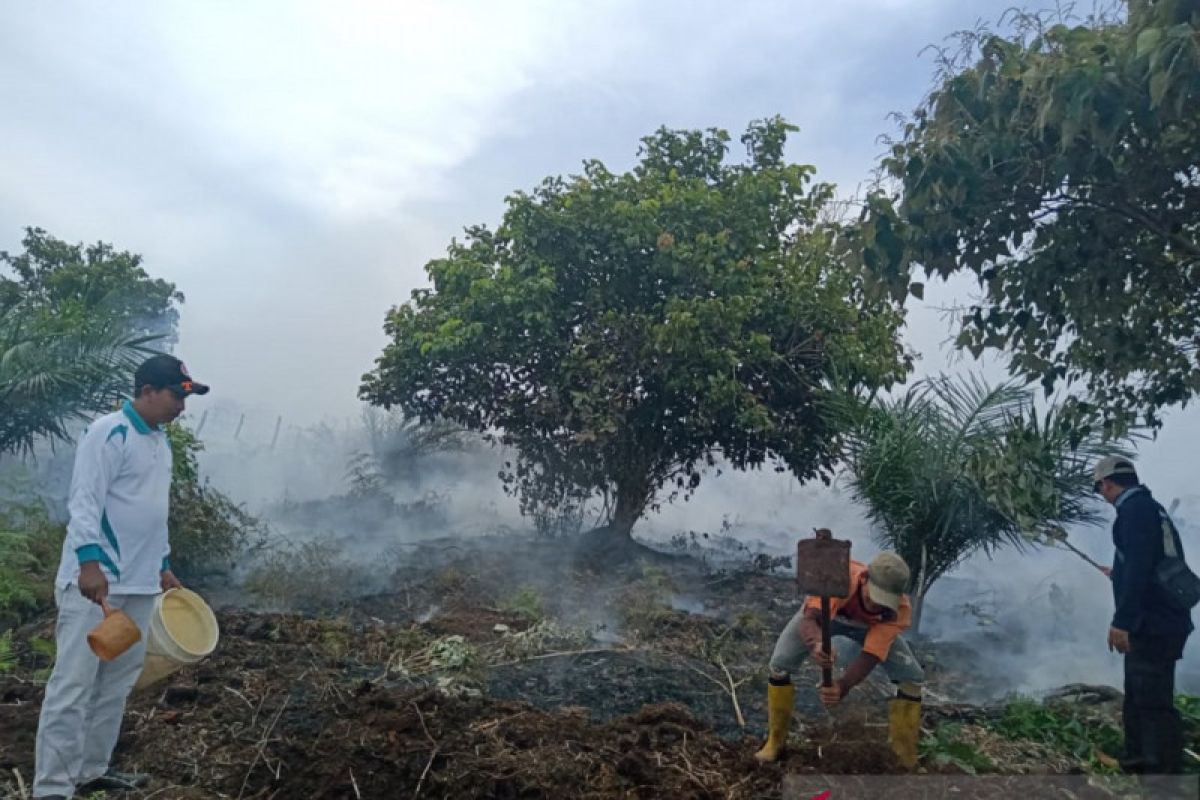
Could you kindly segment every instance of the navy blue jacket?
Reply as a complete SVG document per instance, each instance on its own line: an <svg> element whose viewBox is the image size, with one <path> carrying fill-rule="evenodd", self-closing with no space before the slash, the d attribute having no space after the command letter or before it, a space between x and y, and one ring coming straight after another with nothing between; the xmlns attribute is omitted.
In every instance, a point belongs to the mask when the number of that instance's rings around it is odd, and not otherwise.
<svg viewBox="0 0 1200 800"><path fill-rule="evenodd" d="M1184 554L1178 532L1164 509L1143 485L1128 490L1118 498L1117 515L1113 528L1113 541L1116 551L1111 577L1116 610L1111 625L1135 635L1158 636L1186 635L1193 630L1189 611L1181 611L1169 605L1154 582L1153 576L1156 565L1164 556L1164 525L1173 537L1177 555L1182 558Z"/></svg>

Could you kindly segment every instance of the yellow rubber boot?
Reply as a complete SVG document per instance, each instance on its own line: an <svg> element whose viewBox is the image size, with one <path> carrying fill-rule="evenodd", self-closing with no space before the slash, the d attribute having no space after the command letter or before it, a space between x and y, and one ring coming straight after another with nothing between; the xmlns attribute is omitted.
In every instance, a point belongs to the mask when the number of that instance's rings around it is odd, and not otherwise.
<svg viewBox="0 0 1200 800"><path fill-rule="evenodd" d="M777 760L787 739L794 707L795 686L789 683L784 685L768 684L768 738L762 748L755 754L755 758L763 762L773 762Z"/></svg>
<svg viewBox="0 0 1200 800"><path fill-rule="evenodd" d="M902 696L897 696L889 701L889 743L899 762L907 769L915 769L918 759L918 746L921 724L921 700Z"/></svg>

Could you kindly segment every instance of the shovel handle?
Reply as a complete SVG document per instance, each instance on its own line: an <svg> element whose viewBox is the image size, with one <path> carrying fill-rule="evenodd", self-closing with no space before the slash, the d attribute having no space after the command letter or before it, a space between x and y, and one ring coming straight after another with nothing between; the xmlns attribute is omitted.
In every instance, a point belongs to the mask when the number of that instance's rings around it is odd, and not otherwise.
<svg viewBox="0 0 1200 800"><path fill-rule="evenodd" d="M832 653L831 644L830 617L830 598L827 596L821 596L821 611L822 645L823 651L827 654ZM833 686L832 667L822 667L822 684L825 688Z"/></svg>

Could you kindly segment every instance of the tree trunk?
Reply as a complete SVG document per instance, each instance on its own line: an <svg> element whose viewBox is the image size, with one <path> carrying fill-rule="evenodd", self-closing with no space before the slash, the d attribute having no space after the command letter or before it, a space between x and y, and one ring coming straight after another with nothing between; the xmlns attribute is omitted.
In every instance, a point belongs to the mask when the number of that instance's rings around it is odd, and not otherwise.
<svg viewBox="0 0 1200 800"><path fill-rule="evenodd" d="M913 610L911 631L914 636L919 634L921 620L924 608L924 601L929 588L927 580L927 567L928 553L926 545L922 545L920 562L914 586L914 593L912 597Z"/></svg>
<svg viewBox="0 0 1200 800"><path fill-rule="evenodd" d="M661 554L633 540L631 533L633 527L643 514L651 493L646 478L638 480L626 480L618 483L615 509L609 521L604 525L583 534L577 547L577 557L583 565L607 569L642 558L654 559Z"/></svg>
<svg viewBox="0 0 1200 800"><path fill-rule="evenodd" d="M913 607L912 612L912 619L911 634L915 636L919 634L921 622L927 590L926 588L918 587L911 599Z"/></svg>
<svg viewBox="0 0 1200 800"><path fill-rule="evenodd" d="M644 511L646 503L645 496L649 493L644 489L638 491L627 489L623 491L618 487L617 501L613 515L608 525L613 534L630 538L632 529Z"/></svg>

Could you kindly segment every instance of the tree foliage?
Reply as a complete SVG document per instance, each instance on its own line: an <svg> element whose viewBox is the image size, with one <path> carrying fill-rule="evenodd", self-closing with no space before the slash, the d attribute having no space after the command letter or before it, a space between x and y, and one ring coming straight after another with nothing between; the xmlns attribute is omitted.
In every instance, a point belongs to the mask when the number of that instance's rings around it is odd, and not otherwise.
<svg viewBox="0 0 1200 800"><path fill-rule="evenodd" d="M142 256L126 251L118 251L104 241L88 246L63 242L39 228L27 228L22 243L25 251L17 255L0 251L0 261L12 274L11 278L0 273L0 310L19 305L57 316L67 313L100 317L121 325L132 337L160 337L165 347L173 343L179 319L177 306L185 300L173 283L151 277L142 266ZM76 325L79 320L73 319L67 324Z"/></svg>
<svg viewBox="0 0 1200 800"><path fill-rule="evenodd" d="M0 311L0 452L27 451L39 437L68 438L70 422L88 419L95 412L108 409L122 394L128 393L133 370L149 342L144 338L131 336L119 326L105 320L81 320L73 327L56 322L46 325L20 305Z"/></svg>
<svg viewBox="0 0 1200 800"><path fill-rule="evenodd" d="M864 410L853 410L855 433L849 437L847 478L855 499L863 504L876 527L879 544L902 555L913 571L912 592L918 605L935 581L978 551L989 554L1004 546L1021 547L1051 527L1099 521L1092 492L1091 468L1097 459L1114 451L1096 432L1075 443L1079 433L1070 419L1056 410L1040 411L1034 406L1034 393L1010 383L991 387L970 376L959 381L943 378L921 381L897 399L883 400Z"/></svg>
<svg viewBox="0 0 1200 800"><path fill-rule="evenodd" d="M389 313L384 327L391 341L360 389L365 400L426 420L445 419L516 447L520 458L502 475L528 510L598 495L606 496L612 530L626 534L640 515L661 500L660 489L689 494L718 456L739 469L778 459L802 480L829 476L839 452L838 430L825 412L835 370L841 387L876 387L902 378L909 366L896 337L903 315L886 297L867 298L842 226L831 220L832 186L813 182L813 168L785 162L783 150L790 126L774 118L753 124L742 138L748 159L728 163L728 133L661 130L643 140L638 163L630 172L615 173L597 161L586 161L581 175L548 178L534 191L511 194L501 225L494 231L479 225L426 268L433 285Z"/></svg>
<svg viewBox="0 0 1200 800"><path fill-rule="evenodd" d="M0 272L0 452L28 451L39 437L68 438L70 424L110 409L116 400L131 391L133 370L139 361L173 337L178 314L174 304L183 300L172 284L147 276L136 254L115 251L108 245L68 245L39 229L26 229L23 254L0 252L0 263L11 275Z"/></svg>
<svg viewBox="0 0 1200 800"><path fill-rule="evenodd" d="M90 247L67 244L37 229L29 229L23 241L25 251L17 255L0 251L0 264L9 274L0 273L0 453L28 450L39 437L66 438L70 423L110 409L116 399L130 392L133 368L152 350L170 341L178 317L175 305L183 299L168 282L150 278L141 267L139 257L100 243Z"/></svg>
<svg viewBox="0 0 1200 800"><path fill-rule="evenodd" d="M958 343L977 355L987 348L1007 352L1014 373L1052 388L1081 381L1091 402L1106 414L1110 432L1139 420L1157 426L1162 408L1187 402L1200 388L1200 0L1130 1L1125 18L1074 20L1017 14L1007 34L981 30L962 34L959 54L942 56L942 69L932 93L906 124L882 166L898 185L898 196L876 195L867 206L866 257L896 298L905 295L913 266L943 277L964 269L978 277L982 295L965 313Z"/></svg>

